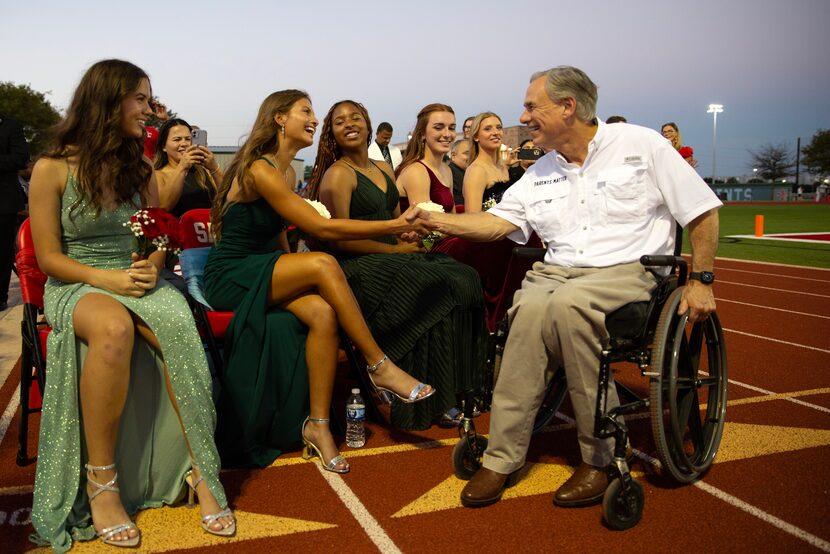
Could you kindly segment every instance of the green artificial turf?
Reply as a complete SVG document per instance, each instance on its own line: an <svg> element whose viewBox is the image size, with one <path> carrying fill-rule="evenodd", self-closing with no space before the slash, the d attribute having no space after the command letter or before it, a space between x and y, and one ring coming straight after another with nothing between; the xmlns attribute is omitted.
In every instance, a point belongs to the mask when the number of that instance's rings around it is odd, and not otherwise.
<svg viewBox="0 0 830 554"><path fill-rule="evenodd" d="M721 257L825 268L830 268L830 241L826 244L785 241L727 238L731 235L753 235L755 228L755 215L764 215L764 233L787 233L830 232L830 204L812 204L807 202L788 204L730 204L720 208L720 238L717 256ZM683 253L691 252L687 232L684 236Z"/></svg>

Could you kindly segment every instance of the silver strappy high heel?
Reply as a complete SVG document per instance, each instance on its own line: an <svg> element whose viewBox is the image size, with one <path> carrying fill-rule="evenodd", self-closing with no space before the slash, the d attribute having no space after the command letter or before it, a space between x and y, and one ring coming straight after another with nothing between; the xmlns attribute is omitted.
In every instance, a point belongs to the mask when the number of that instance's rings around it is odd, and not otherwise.
<svg viewBox="0 0 830 554"><path fill-rule="evenodd" d="M388 356L384 355L382 359L373 365L367 365L366 369L371 383L378 395L381 401L387 404L391 404L395 396L403 402L408 404L418 402L430 397L437 391L433 388L421 397L419 395L423 389L430 385L423 383L419 383L413 388L408 397L404 397L392 390L387 388L378 386L374 381L373 375L382 364L388 361Z"/></svg>
<svg viewBox="0 0 830 554"><path fill-rule="evenodd" d="M312 459L316 455L320 460L321 465L325 470L341 474L349 473L350 469L348 463L344 469L336 467L347 460L340 453L327 462L325 462L321 451L314 443L307 439L304 432L307 424L311 421L317 423L329 423L329 418L311 418L310 416L305 419L302 426L301 433L304 446L302 457L307 460Z"/></svg>
<svg viewBox="0 0 830 554"><path fill-rule="evenodd" d="M230 508L226 508L217 513L206 515L201 518L201 525L204 530L209 533L218 536L229 537L234 535L236 531L236 521L233 513ZM194 466L185 476L185 480L189 487L187 508L191 508L196 507L195 498L196 494L196 488L203 479L200 472L198 479L194 478L194 471L199 470ZM229 525L218 530L211 528L211 525L218 520L229 516L233 518L232 522Z"/></svg>
<svg viewBox="0 0 830 554"><path fill-rule="evenodd" d="M124 522L101 530L100 532L96 529L96 535L100 537L105 544L121 547L134 547L138 546L141 536L140 531L133 521ZM90 505L96 497L105 492L113 492L119 495L120 489L116 486L117 478L117 471L111 480L104 484L99 483L90 477L90 473L94 476L96 471L106 471L115 469L115 464L111 464L102 466L95 466L88 463L84 466L87 471L87 483L93 486L95 490L89 497ZM128 532L134 528L138 533L135 537L119 540L112 539L118 534L124 532Z"/></svg>

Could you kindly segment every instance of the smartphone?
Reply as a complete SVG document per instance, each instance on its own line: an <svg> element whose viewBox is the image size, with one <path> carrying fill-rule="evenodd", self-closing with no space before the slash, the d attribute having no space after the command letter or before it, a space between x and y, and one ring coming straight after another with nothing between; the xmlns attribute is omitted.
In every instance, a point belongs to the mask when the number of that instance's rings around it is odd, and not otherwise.
<svg viewBox="0 0 830 554"><path fill-rule="evenodd" d="M517 159L522 160L538 160L544 153L542 149L534 147L535 148L523 148L518 150Z"/></svg>
<svg viewBox="0 0 830 554"><path fill-rule="evenodd" d="M192 129L192 145L207 146L207 131L203 129Z"/></svg>

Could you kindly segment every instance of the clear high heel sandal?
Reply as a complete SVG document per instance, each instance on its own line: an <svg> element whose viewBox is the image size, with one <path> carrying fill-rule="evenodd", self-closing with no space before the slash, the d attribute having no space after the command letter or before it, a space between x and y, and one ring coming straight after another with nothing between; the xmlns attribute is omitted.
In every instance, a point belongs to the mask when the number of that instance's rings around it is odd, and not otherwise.
<svg viewBox="0 0 830 554"><path fill-rule="evenodd" d="M387 404L391 404L395 396L405 403L413 403L421 401L433 395L437 391L433 388L421 397L419 395L423 389L430 385L423 383L419 383L413 388L408 397L404 397L392 390L379 386L374 382L373 375L382 364L388 361L388 356L384 355L382 359L373 365L367 365L366 369L371 383L381 401Z"/></svg>
<svg viewBox="0 0 830 554"><path fill-rule="evenodd" d="M304 446L302 457L307 460L314 458L315 456L319 458L321 465L325 470L341 474L347 473L351 470L349 466L338 468L337 466L347 461L342 455L338 454L326 463L324 460L321 450L305 436L305 430L306 426L309 422L322 423L330 423L328 418L324 419L307 417L303 423L301 433Z"/></svg>
<svg viewBox="0 0 830 554"><path fill-rule="evenodd" d="M206 515L201 518L201 525L204 530L209 533L218 536L229 537L234 535L236 531L236 521L230 508L226 508L217 513ZM197 495L196 488L203 480L200 473L198 478L194 478L194 471L199 471L195 466L185 475L185 480L189 487L187 508L196 508L195 497ZM211 525L218 520L228 516L233 517L232 521L229 525L218 530L211 528Z"/></svg>
<svg viewBox="0 0 830 554"><path fill-rule="evenodd" d="M101 530L100 533L96 528L95 532L105 544L120 547L137 547L140 541L141 536L140 532L134 522L129 521L124 523L118 524ZM91 485L95 490L89 497L90 506L94 499L104 492L113 492L119 495L120 491L116 485L117 479L117 471L111 480L104 484L95 481L90 475L94 476L96 471L106 471L115 469L115 464L111 464L102 466L95 466L88 463L84 465L87 471L87 483ZM123 532L127 533L134 528L138 533L135 537L119 540L112 539L117 535Z"/></svg>

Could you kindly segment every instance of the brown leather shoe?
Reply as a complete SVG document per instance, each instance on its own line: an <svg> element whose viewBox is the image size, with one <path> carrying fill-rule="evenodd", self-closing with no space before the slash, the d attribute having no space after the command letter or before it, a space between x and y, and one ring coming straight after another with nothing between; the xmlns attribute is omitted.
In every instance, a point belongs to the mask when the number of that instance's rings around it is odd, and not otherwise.
<svg viewBox="0 0 830 554"><path fill-rule="evenodd" d="M578 467L574 473L556 492L553 501L555 505L563 507L576 507L592 505L601 502L604 493L608 485L607 472L605 468L596 467L583 462Z"/></svg>
<svg viewBox="0 0 830 554"><path fill-rule="evenodd" d="M464 506L469 507L483 507L497 502L501 497L504 489L513 484L511 477L516 474L503 474L481 467L466 484L461 494L461 501Z"/></svg>

